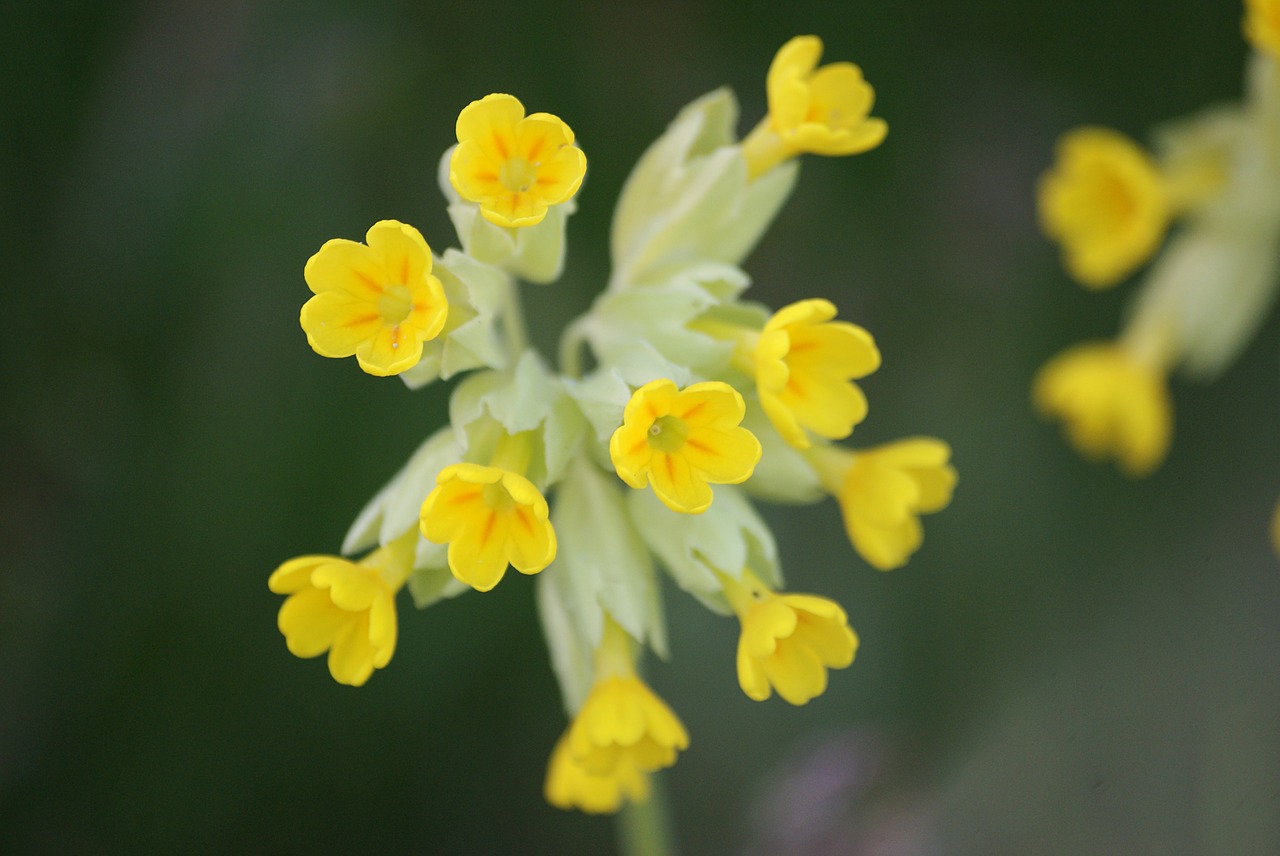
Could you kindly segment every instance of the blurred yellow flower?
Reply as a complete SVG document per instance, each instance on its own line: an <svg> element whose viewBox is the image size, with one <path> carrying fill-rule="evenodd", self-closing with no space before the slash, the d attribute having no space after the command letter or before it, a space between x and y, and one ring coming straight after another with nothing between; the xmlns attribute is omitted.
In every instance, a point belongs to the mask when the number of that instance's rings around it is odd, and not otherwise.
<svg viewBox="0 0 1280 856"><path fill-rule="evenodd" d="M1115 458L1126 474L1136 477L1150 474L1163 460L1170 445L1172 433L1172 403L1164 373L1120 344L1095 342L1076 346L1056 356L1040 369L1033 383L1033 402L1043 414L1063 420L1065 434L1081 454L1094 459Z"/></svg>
<svg viewBox="0 0 1280 856"><path fill-rule="evenodd" d="M543 220L549 207L569 200L577 191L586 173L586 156L574 144L574 132L560 118L544 112L526 116L522 102L508 94L491 94L464 107L455 123L458 145L452 155L449 168L450 183L463 198L479 204L482 216L498 226L516 228L535 225Z"/></svg>
<svg viewBox="0 0 1280 856"><path fill-rule="evenodd" d="M365 244L343 239L328 240L307 262L303 275L314 296L303 305L299 320L313 349L322 356L339 358L355 355L362 370L372 375L385 376L401 373L419 363L424 343L438 336L446 322L448 307L441 282L433 275L431 250L416 228L393 220L383 220L368 229Z"/></svg>
<svg viewBox="0 0 1280 856"><path fill-rule="evenodd" d="M1280 60L1280 0L1245 0L1246 15L1243 25L1245 36L1254 47Z"/></svg>
<svg viewBox="0 0 1280 856"><path fill-rule="evenodd" d="M760 701L768 699L775 688L782 698L794 705L802 705L823 693L827 686L827 670L846 668L852 663L858 644L857 637L848 624L844 610L835 602L819 596L796 594L778 594L771 590L749 569L743 569L741 582L725 574L718 574L726 597L741 622L741 633L737 650L737 671L740 685L748 697Z"/></svg>
<svg viewBox="0 0 1280 856"><path fill-rule="evenodd" d="M565 810L578 809L591 815L616 812L626 800L635 804L645 802L650 795L648 777L625 758L620 759L613 769L606 772L593 773L576 760L569 747L568 730L557 742L551 756L544 784L544 796L551 805Z"/></svg>
<svg viewBox="0 0 1280 856"><path fill-rule="evenodd" d="M713 494L709 484L737 484L749 479L761 455L761 444L751 432L739 426L745 414L745 402L737 391L723 382L696 383L680 391L672 380L658 379L636 389L624 410L623 424L612 434L609 448L611 460L620 478L635 490L651 485L661 501L674 511L698 515L711 505Z"/></svg>
<svg viewBox="0 0 1280 856"><path fill-rule="evenodd" d="M1113 286L1149 259L1162 241L1172 213L1163 179L1154 160L1135 142L1116 131L1098 127L1085 127L1068 132L1059 140L1056 163L1041 179L1038 189L1038 208L1044 233L1061 243L1064 263L1070 273L1085 286L1097 289Z"/></svg>

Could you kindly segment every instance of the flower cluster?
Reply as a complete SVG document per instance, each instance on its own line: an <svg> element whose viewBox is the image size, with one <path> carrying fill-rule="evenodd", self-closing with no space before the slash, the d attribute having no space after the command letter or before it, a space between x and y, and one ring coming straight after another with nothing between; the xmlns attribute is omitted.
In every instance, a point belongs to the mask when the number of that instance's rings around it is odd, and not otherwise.
<svg viewBox="0 0 1280 856"><path fill-rule="evenodd" d="M567 221L587 165L570 126L550 113L528 114L513 95L491 94L461 110L456 145L441 158L440 181L461 246L435 256L416 229L393 220L377 223L362 243L328 241L305 268L312 292L300 320L315 351L327 357L353 356L368 374L401 376L411 389L467 372L451 392L449 424L432 434L358 516L341 547L345 557L309 556L285 562L270 578L271 591L287 596L278 620L291 652L304 658L325 653L335 680L358 686L391 660L396 640L395 594L406 586L419 607L471 590L489 592L511 569L535 576L539 611L570 722L551 755L544 791L551 804L599 814L647 797L651 773L672 765L690 741L683 723L639 676L642 649L668 656L656 565L715 612L739 619L738 678L747 697L804 704L825 692L829 670L850 666L858 643L843 608L823 597L785 593L774 539L748 497L790 502L836 498L854 549L879 570L900 567L922 544L920 516L946 507L956 480L945 442L919 437L860 451L839 445L868 414L867 398L855 382L877 370L882 358L872 337L823 298L802 299L773 313L741 298L750 281L740 266L796 185L799 153L852 154L873 148L885 137L885 122L869 116L873 91L852 63L816 67L823 47L816 37L799 37L782 47L767 74L768 114L744 141L736 138L737 107L731 92L721 89L691 103L641 158L618 199L611 235L612 276L590 310L566 328L555 369L526 342L517 283L552 283L562 271Z"/></svg>
<svg viewBox="0 0 1280 856"><path fill-rule="evenodd" d="M1137 477L1153 472L1166 457L1173 435L1173 411L1168 378L1175 368L1194 380L1210 381L1234 361L1261 324L1280 284L1280 1L1245 0L1244 34L1254 49L1247 68L1246 95L1240 103L1216 107L1171 124L1157 134L1153 153L1116 131L1090 127L1069 132L1060 140L1057 161L1040 182L1038 203L1044 232L1061 244L1065 268L1087 288L1112 287L1145 264L1164 246L1137 291L1124 328L1114 341L1079 344L1052 358L1034 379L1033 400L1040 411L1063 422L1066 437L1085 456L1096 459L1113 458L1124 472Z"/></svg>

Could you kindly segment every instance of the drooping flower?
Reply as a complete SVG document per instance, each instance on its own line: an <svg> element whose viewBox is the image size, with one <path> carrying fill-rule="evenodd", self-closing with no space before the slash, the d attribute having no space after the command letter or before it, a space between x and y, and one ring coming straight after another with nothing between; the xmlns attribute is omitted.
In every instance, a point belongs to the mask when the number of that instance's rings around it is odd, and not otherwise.
<svg viewBox="0 0 1280 856"><path fill-rule="evenodd" d="M1171 205L1158 166L1148 153L1126 136L1108 128L1086 127L1069 132L1059 139L1056 164L1042 177L1038 190L1038 208L1044 233L1061 243L1064 263L1070 273L1085 286L1097 289L1113 286L1150 258L1163 238L1171 216Z"/></svg>
<svg viewBox="0 0 1280 856"><path fill-rule="evenodd" d="M1114 458L1127 475L1137 477L1151 473L1164 459L1172 438L1172 403L1164 372L1121 344L1096 342L1075 346L1053 358L1039 370L1033 385L1033 401L1043 414L1063 420L1064 433L1081 454L1094 459Z"/></svg>
<svg viewBox="0 0 1280 856"><path fill-rule="evenodd" d="M1245 36L1254 47L1280 60L1280 0L1245 0L1246 14L1243 25Z"/></svg>
<svg viewBox="0 0 1280 856"><path fill-rule="evenodd" d="M709 484L738 484L749 478L761 456L761 444L751 432L739 426L745 413L745 402L738 392L723 382L696 383L680 391L672 380L658 379L636 389L625 408L622 425L611 435L610 456L619 477L635 490L651 485L662 502L674 511L695 514L706 511L714 497Z"/></svg>
<svg viewBox="0 0 1280 856"><path fill-rule="evenodd" d="M957 478L956 472L949 462L951 449L944 441L928 437L917 437L852 451L834 446L815 447L808 453L826 488L838 501L848 536L855 549L868 563L880 570L889 570L902 566L923 542L923 530L918 516L939 511L948 506Z"/></svg>
<svg viewBox="0 0 1280 856"><path fill-rule="evenodd" d="M523 574L536 574L549 565L556 555L556 536L550 523L548 504L538 489L523 475L500 467L461 463L444 468L437 478L437 484L422 505L420 525L423 536L435 543L448 543L448 564L454 577L479 591L489 591L502 579L509 564Z"/></svg>
<svg viewBox="0 0 1280 856"><path fill-rule="evenodd" d="M366 683L374 669L385 667L393 655L397 638L397 619L394 600L411 567L416 532L412 532L356 562L338 556L308 555L285 561L268 579L270 591L288 596L278 613L278 626L291 653L305 659L329 652L328 667L337 682L357 687Z"/></svg>
<svg viewBox="0 0 1280 856"><path fill-rule="evenodd" d="M531 226L543 221L549 206L565 202L576 193L586 173L585 154L574 145L574 133L560 118L544 112L526 115L522 103L512 95L492 93L462 109L455 126L458 143L449 165L449 180L462 198L479 204L482 215L495 225L512 228Z"/></svg>
<svg viewBox="0 0 1280 856"><path fill-rule="evenodd" d="M811 35L794 37L779 50L769 68L766 81L769 113L744 141L744 155L752 178L764 173L780 162L801 153L840 156L865 152L879 145L887 135L887 125L882 119L869 117L874 101L874 90L864 79L859 66L848 62L834 63L817 68L823 49L822 39Z"/></svg>
<svg viewBox="0 0 1280 856"><path fill-rule="evenodd" d="M303 305L299 320L313 349L322 356L338 358L355 355L360 368L371 375L392 376L413 367L420 360L424 343L436 337L444 326L449 308L440 280L433 275L430 248L416 228L393 220L383 220L368 229L365 244L343 239L328 240L307 262L303 276L314 295Z"/></svg>
<svg viewBox="0 0 1280 856"><path fill-rule="evenodd" d="M726 597L742 624L737 653L737 671L740 685L748 697L760 701L767 700L775 689L782 698L794 705L802 705L823 693L827 686L827 670L846 668L852 663L858 644L857 636L849 626L844 610L833 601L819 596L799 594L778 594L765 585L750 569L743 569L741 582L725 574L718 574Z"/></svg>
<svg viewBox="0 0 1280 856"><path fill-rule="evenodd" d="M648 777L625 758L620 759L613 769L606 772L593 773L576 760L569 746L568 730L557 742L551 756L544 784L544 795L548 803L564 810L577 809L590 814L603 814L616 812L625 802L642 803L648 799L650 791Z"/></svg>
<svg viewBox="0 0 1280 856"><path fill-rule="evenodd" d="M880 366L880 355L870 334L862 328L847 322L833 322L837 308L825 299L809 299L787 306L775 313L762 330L753 356L760 404L777 430L791 446L805 450L811 443L806 430L830 440L844 439L867 416L867 399L852 379L865 377Z"/></svg>

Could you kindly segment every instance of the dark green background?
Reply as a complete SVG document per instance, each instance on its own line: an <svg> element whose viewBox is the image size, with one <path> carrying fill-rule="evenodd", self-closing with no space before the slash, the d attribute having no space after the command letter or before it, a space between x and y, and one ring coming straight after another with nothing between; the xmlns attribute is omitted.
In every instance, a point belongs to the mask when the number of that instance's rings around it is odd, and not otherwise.
<svg viewBox="0 0 1280 856"><path fill-rule="evenodd" d="M460 106L491 91L507 91L570 122L590 160L562 283L526 292L535 339L546 348L606 279L610 208L630 165L686 101L725 83L739 91L747 125L763 112L763 76L774 50L795 33L822 34L830 57L861 63L892 131L881 149L854 159L807 159L795 197L746 266L768 304L824 295L877 336L886 364L865 385L873 407L857 438L863 444L921 432L949 439L962 478L952 508L926 520L926 545L904 570L880 575L849 550L834 506L769 510L792 587L838 598L863 639L857 662L805 709L746 700L733 677L736 626L669 592L673 661L651 665L652 683L684 718L694 741L667 779L685 854L1059 855L1280 853L1280 567L1265 538L1279 490L1276 319L1213 386L1175 385L1178 433L1167 465L1142 483L1080 460L1029 410L1027 389L1036 366L1070 342L1113 334L1129 289L1093 296L1070 284L1034 223L1033 187L1059 133L1079 123L1106 123L1132 133L1239 93L1245 51L1234 1L1085 2L619 3L164 2L104 4L6 3L0 33L0 245L3 267L0 492L0 853L15 854L220 853L610 854L613 824L547 808L540 793L546 755L564 723L525 577L418 613L402 599L400 643L391 665L358 691L334 684L322 664L287 654L265 578L284 558L336 549L352 516L444 415L446 387L416 392L311 354L297 323L304 260L328 237L358 238L380 217L412 221L439 250L454 241L434 175Z"/></svg>

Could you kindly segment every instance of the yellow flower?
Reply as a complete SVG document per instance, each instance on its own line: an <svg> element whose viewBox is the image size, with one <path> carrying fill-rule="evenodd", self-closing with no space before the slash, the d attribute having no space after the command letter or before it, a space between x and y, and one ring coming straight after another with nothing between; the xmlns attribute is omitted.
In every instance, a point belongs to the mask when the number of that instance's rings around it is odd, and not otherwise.
<svg viewBox="0 0 1280 856"><path fill-rule="evenodd" d="M1243 27L1246 37L1254 47L1280 59L1280 0L1245 0L1246 14Z"/></svg>
<svg viewBox="0 0 1280 856"><path fill-rule="evenodd" d="M1043 414L1063 420L1066 436L1082 455L1094 459L1113 457L1127 474L1135 477L1149 474L1162 462L1170 445L1172 433L1172 404L1163 371L1140 359L1124 346L1110 343L1086 343L1069 349L1055 357L1040 369L1033 383L1033 400Z"/></svg>
<svg viewBox="0 0 1280 856"><path fill-rule="evenodd" d="M699 514L709 507L714 497L709 484L737 484L749 479L761 455L761 444L751 432L739 426L746 412L743 397L728 384L717 382L696 383L681 391L672 380L658 379L637 389L624 409L623 424L611 435L610 456L619 477L635 490L651 484L662 503L676 512Z"/></svg>
<svg viewBox="0 0 1280 856"><path fill-rule="evenodd" d="M1059 139L1056 164L1042 177L1038 189L1038 206L1042 228L1049 237L1061 242L1065 267L1082 284L1097 289L1113 286L1152 256L1162 240L1171 216L1171 205L1165 184L1155 162L1140 146L1124 135L1106 128L1088 127L1069 132Z"/></svg>
<svg viewBox="0 0 1280 856"><path fill-rule="evenodd" d="M543 220L549 206L565 202L576 193L585 175L586 157L574 144L574 134L564 122L551 114L537 113L526 116L521 101L508 94L492 94L470 104L461 111L456 126L458 144L450 160L450 182L463 198L479 204L484 218L498 226L515 228L535 225Z"/></svg>
<svg viewBox="0 0 1280 856"><path fill-rule="evenodd" d="M815 36L798 36L787 42L777 53L769 68L766 83L769 113L743 143L750 178L755 178L779 163L800 153L828 155L851 155L867 151L879 145L887 135L887 125L882 119L868 117L874 101L874 89L864 80L859 66L845 61L816 68L824 48L821 39Z"/></svg>
<svg viewBox="0 0 1280 856"><path fill-rule="evenodd" d="M328 240L307 262L303 275L313 295L302 308L299 320L311 346L321 356L340 358L355 355L360 368L371 375L392 376L413 367L420 360L424 343L438 336L445 323L448 307L441 282L433 275L431 250L416 228L393 220L383 220L371 226L366 236L367 245L343 239Z"/></svg>
<svg viewBox="0 0 1280 856"><path fill-rule="evenodd" d="M802 705L822 694L827 686L827 670L845 668L852 663L858 644L857 636L848 625L846 614L837 603L822 597L798 594L778 594L771 590L749 569L744 569L741 581L719 573L725 594L742 624L737 653L737 671L740 685L748 697L760 701L768 699L775 688L782 698L794 705Z"/></svg>
<svg viewBox="0 0 1280 856"><path fill-rule="evenodd" d="M397 637L397 619L394 600L410 569L416 533L411 530L407 535L369 555L357 563L337 556L307 555L286 561L269 577L268 586L273 593L288 595L278 614L278 625L291 654L308 659L329 651L328 664L332 677L341 684L363 686L374 670L386 666L393 655Z"/></svg>
<svg viewBox="0 0 1280 856"><path fill-rule="evenodd" d="M567 810L575 808L592 815L616 812L625 801L643 804L649 797L648 776L622 758L612 771L594 774L575 759L569 747L568 731L557 742L551 756L544 785L544 796L550 805Z"/></svg>
<svg viewBox="0 0 1280 856"><path fill-rule="evenodd" d="M949 464L950 447L936 438L916 437L852 452L833 446L815 447L809 455L824 485L838 499L847 534L854 548L870 564L880 570L889 570L902 566L922 544L923 529L918 516L939 511L948 506L957 478L956 470Z"/></svg>
<svg viewBox="0 0 1280 856"><path fill-rule="evenodd" d="M866 397L852 379L864 377L880 367L880 355L871 336L862 328L847 322L832 322L837 308L827 300L810 299L787 306L775 313L762 330L754 352L754 365L760 403L776 429L791 446L804 450L811 445L806 430L828 439L844 439L867 416Z"/></svg>
<svg viewBox="0 0 1280 856"><path fill-rule="evenodd" d="M439 473L436 486L422 504L420 524L423 536L434 543L448 543L448 563L454 577L479 591L489 591L502 579L509 564L524 574L536 574L552 563L556 553L556 537L548 517L548 505L539 490L524 476L500 467L463 463L447 467Z"/></svg>

